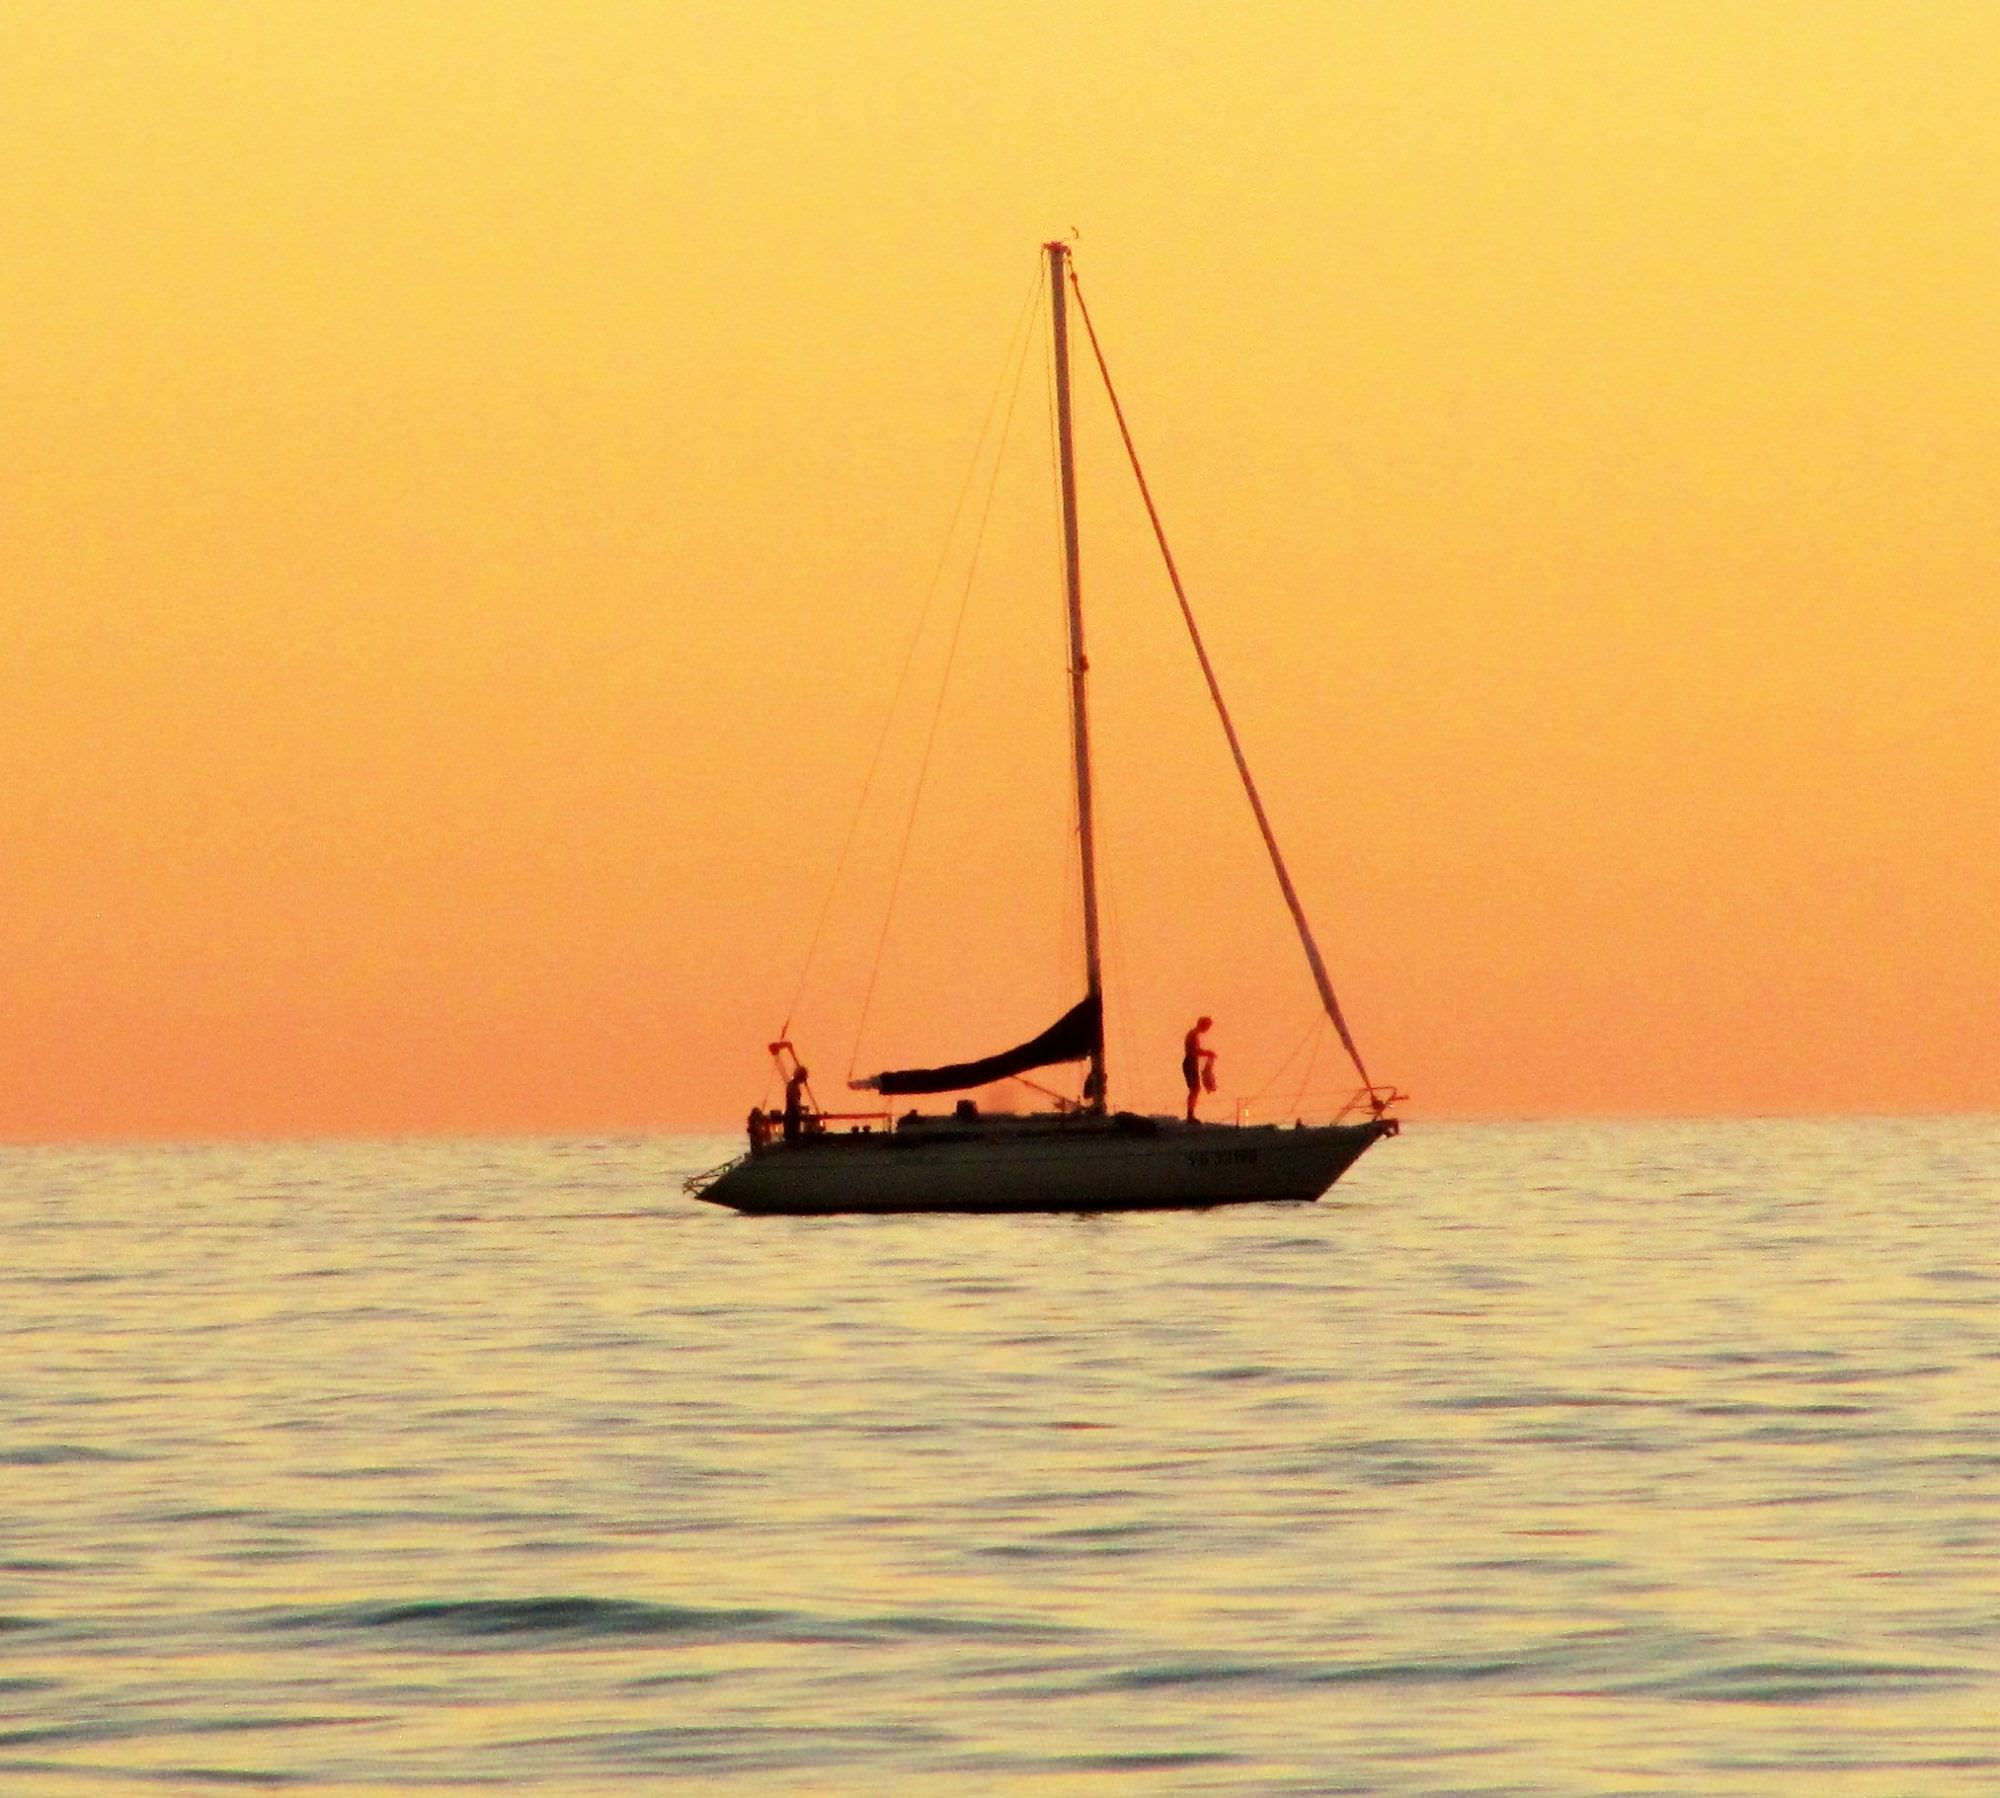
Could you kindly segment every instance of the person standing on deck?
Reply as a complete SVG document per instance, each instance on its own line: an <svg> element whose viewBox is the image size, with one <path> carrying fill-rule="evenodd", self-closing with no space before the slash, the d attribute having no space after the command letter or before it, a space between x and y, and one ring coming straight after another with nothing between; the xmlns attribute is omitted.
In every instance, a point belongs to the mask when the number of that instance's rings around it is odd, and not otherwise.
<svg viewBox="0 0 2000 1798"><path fill-rule="evenodd" d="M789 1144L796 1143L803 1133L805 1121L805 1090L808 1079L808 1070L802 1065L796 1065L786 1084L785 1104L783 1118L783 1138Z"/></svg>
<svg viewBox="0 0 2000 1798"><path fill-rule="evenodd" d="M1187 1089L1186 1120L1194 1122L1198 1097L1204 1089L1213 1092L1215 1085L1216 1054L1203 1045L1202 1037L1214 1025L1211 1018L1203 1015L1185 1035L1182 1071Z"/></svg>

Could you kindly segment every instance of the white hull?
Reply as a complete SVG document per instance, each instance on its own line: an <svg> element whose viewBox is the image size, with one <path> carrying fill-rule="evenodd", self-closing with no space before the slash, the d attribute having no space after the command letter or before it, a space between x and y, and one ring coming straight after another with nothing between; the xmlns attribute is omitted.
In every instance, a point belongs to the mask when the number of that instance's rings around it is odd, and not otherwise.
<svg viewBox="0 0 2000 1798"><path fill-rule="evenodd" d="M759 1148L712 1178L688 1182L690 1195L743 1212L765 1214L1058 1211L1087 1212L1317 1199L1393 1122L1303 1127L1186 1125L1178 1120L1120 1116L1111 1118L984 1119L964 1130L941 1126L854 1135L831 1134Z"/></svg>

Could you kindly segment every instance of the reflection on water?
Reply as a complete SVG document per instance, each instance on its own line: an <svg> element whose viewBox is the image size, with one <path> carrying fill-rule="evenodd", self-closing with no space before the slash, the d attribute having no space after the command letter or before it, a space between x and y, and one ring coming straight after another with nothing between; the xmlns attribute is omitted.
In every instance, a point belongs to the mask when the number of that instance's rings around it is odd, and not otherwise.
<svg viewBox="0 0 2000 1798"><path fill-rule="evenodd" d="M655 1783L758 1790L1991 1794L2000 1775L2000 1122L1931 1121L1420 1128L1370 1154L1325 1205L1098 1219L748 1220L680 1200L677 1176L721 1158L715 1140L0 1152L0 1784L16 1790L619 1793Z"/></svg>

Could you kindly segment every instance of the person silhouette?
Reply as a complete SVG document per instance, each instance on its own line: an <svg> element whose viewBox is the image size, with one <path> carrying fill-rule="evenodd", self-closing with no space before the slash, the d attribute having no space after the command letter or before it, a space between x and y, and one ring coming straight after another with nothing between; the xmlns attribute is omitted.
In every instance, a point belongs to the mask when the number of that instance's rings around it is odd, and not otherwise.
<svg viewBox="0 0 2000 1798"><path fill-rule="evenodd" d="M783 1136L786 1143L796 1143L802 1135L805 1125L806 1084L810 1076L805 1065L796 1065L786 1084L785 1104L783 1118Z"/></svg>
<svg viewBox="0 0 2000 1798"><path fill-rule="evenodd" d="M1185 1035L1182 1071L1187 1090L1186 1120L1194 1122L1199 1095L1205 1089L1214 1091L1216 1054L1203 1045L1202 1038L1213 1026L1213 1019L1203 1015Z"/></svg>

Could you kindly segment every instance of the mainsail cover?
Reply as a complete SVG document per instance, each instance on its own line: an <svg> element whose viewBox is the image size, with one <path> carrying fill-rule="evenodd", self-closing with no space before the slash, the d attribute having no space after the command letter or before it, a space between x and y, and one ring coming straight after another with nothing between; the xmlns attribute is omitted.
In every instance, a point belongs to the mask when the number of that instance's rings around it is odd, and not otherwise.
<svg viewBox="0 0 2000 1798"><path fill-rule="evenodd" d="M886 1095L936 1093L977 1087L1043 1066L1089 1058L1102 1037L1101 998L1091 994L1042 1032L1009 1050L977 1060L935 1067L888 1071L850 1083L857 1089L878 1091Z"/></svg>

